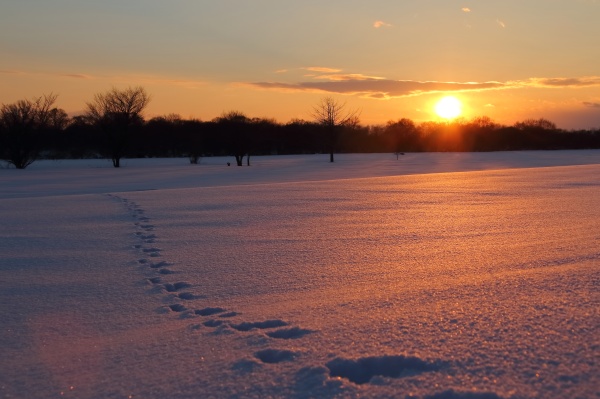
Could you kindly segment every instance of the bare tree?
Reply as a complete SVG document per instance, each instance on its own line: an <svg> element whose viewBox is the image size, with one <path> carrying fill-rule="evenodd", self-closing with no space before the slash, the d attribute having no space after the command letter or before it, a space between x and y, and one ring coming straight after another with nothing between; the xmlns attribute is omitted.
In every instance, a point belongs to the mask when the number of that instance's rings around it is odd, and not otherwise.
<svg viewBox="0 0 600 399"><path fill-rule="evenodd" d="M105 149L108 155L112 160L114 167L120 167L120 159L124 156L129 145L129 137L133 129L143 124L143 118L142 113L147 106L150 100L150 96L143 87L138 86L120 90L114 88L104 93L99 93L95 95L93 101L87 104L87 110L85 114L86 119L92 124L101 129L105 134Z"/></svg>
<svg viewBox="0 0 600 399"><path fill-rule="evenodd" d="M19 169L24 169L36 160L39 154L41 135L53 128L61 129L66 126L68 119L66 111L52 107L58 96L51 93L31 100L21 100L11 104L3 104L0 110L0 137L2 157Z"/></svg>
<svg viewBox="0 0 600 399"><path fill-rule="evenodd" d="M331 97L324 97L319 104L313 107L312 115L316 122L324 127L326 132L326 145L330 154L330 162L334 162L334 155L335 147L339 139L340 133L344 127L357 125L360 112L357 110L346 110L346 103L341 103Z"/></svg>

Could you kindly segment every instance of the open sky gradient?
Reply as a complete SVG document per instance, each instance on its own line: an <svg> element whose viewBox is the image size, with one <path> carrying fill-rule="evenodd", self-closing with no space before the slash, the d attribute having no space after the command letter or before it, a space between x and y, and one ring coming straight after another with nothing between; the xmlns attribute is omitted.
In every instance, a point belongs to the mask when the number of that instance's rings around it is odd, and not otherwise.
<svg viewBox="0 0 600 399"><path fill-rule="evenodd" d="M59 95L57 105L73 115L81 112L96 92L136 85L144 86L153 97L145 117L176 113L185 118L211 119L233 109L254 117L270 117L284 123L294 118L311 119L311 109L324 95L331 95L355 109L360 109L362 124L377 124L405 117L419 122L437 119L432 107L443 95L451 93L463 102L463 116L468 119L484 115L506 125L529 118L548 118L563 128L600 128L600 22L600 0L512 0L494 1L472 0L370 0L287 1L275 0L175 0L167 2L160 0L5 0L0 11L0 104L53 92Z"/></svg>

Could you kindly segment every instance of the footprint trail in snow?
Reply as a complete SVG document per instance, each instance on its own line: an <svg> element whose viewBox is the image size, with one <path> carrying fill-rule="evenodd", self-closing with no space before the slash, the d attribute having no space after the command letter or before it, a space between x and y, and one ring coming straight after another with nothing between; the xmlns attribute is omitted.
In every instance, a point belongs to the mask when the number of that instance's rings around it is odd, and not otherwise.
<svg viewBox="0 0 600 399"><path fill-rule="evenodd" d="M193 307L195 301L206 301L207 297L188 291L193 285L184 281L167 281L167 276L178 274L172 262L155 258L162 258L162 249L154 245L160 240L156 232L156 227L141 206L135 202L116 195L108 195L123 204L134 221L133 224L136 230L133 234L137 241L132 247L141 257L137 258L137 263L148 268L157 275L146 278L147 282L153 286L152 293L164 295L164 301L169 302L158 310L164 313L178 314L180 318L207 318L202 323L193 325L191 329L196 330L203 328L227 330L240 333L264 331L266 337L271 338L277 341L301 338L315 331L296 327L291 327L284 320L272 319L251 322L239 320L241 313L216 306ZM295 360L300 354L287 350L268 348L255 353L254 357L266 364Z"/></svg>
<svg viewBox="0 0 600 399"><path fill-rule="evenodd" d="M317 332L296 326L290 326L286 321L279 319L270 319L249 322L240 320L241 313L207 303L207 297L193 292L193 285L185 281L176 281L176 264L162 259L162 249L155 245L161 240L156 233L156 227L144 209L135 202L119 196L107 194L112 198L121 202L126 208L133 219L135 230L133 234L137 241L132 247L138 254L137 263L155 275L144 279L153 287L150 292L163 295L165 304L158 311L162 313L177 315L181 318L197 318L206 319L189 327L193 331L201 331L209 328L209 332L232 334L247 334L259 332L271 343L302 339ZM300 369L297 375L312 374L327 375L333 378L341 378L358 385L370 383L372 379L384 377L393 378L400 378L421 373L437 371L448 366L442 362L429 362L416 357L394 356L385 355L364 357L356 359L335 358L324 365ZM301 351L266 347L251 354L252 358L265 365L292 362L302 356ZM232 366L233 370L251 372L257 363L252 360L242 359ZM201 301L205 306L194 307L194 304ZM455 398L463 398L459 392Z"/></svg>

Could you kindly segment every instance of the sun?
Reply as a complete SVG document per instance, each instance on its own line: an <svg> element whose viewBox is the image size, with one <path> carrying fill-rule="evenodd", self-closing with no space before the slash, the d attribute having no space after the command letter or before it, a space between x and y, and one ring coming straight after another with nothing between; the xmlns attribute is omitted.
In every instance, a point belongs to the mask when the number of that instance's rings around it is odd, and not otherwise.
<svg viewBox="0 0 600 399"><path fill-rule="evenodd" d="M457 117L461 114L462 110L462 105L460 101L456 97L452 96L445 96L437 102L434 109L437 115L442 118L447 119L453 119Z"/></svg>

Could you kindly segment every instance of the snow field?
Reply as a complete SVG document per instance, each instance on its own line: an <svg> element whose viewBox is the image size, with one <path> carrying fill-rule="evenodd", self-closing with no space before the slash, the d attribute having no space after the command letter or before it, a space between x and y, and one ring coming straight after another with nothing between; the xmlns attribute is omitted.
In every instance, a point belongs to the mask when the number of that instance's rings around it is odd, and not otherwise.
<svg viewBox="0 0 600 399"><path fill-rule="evenodd" d="M352 178L338 169L339 180L314 168L308 182L301 182L302 171L312 167L300 158L288 157L281 161L297 164L286 171L286 179L270 176L267 168L242 172L255 184L230 184L221 176L206 187L161 188L150 178L137 184L156 185L152 191L110 191L88 195L74 194L72 190L95 191L93 184L78 188L58 179L52 194L65 190L62 196L25 195L31 188L17 187L3 198L0 213L5 227L1 235L1 317L6 321L0 343L8 355L0 368L1 397L141 397L160 398L227 397L305 397L546 398L595 397L598 385L598 307L600 212L596 204L600 183L597 165L416 175ZM374 158L366 157L352 170L366 170ZM150 177L160 173L150 165L138 169ZM533 166L542 161L527 154ZM128 183L123 180L111 183L120 188Z"/></svg>

